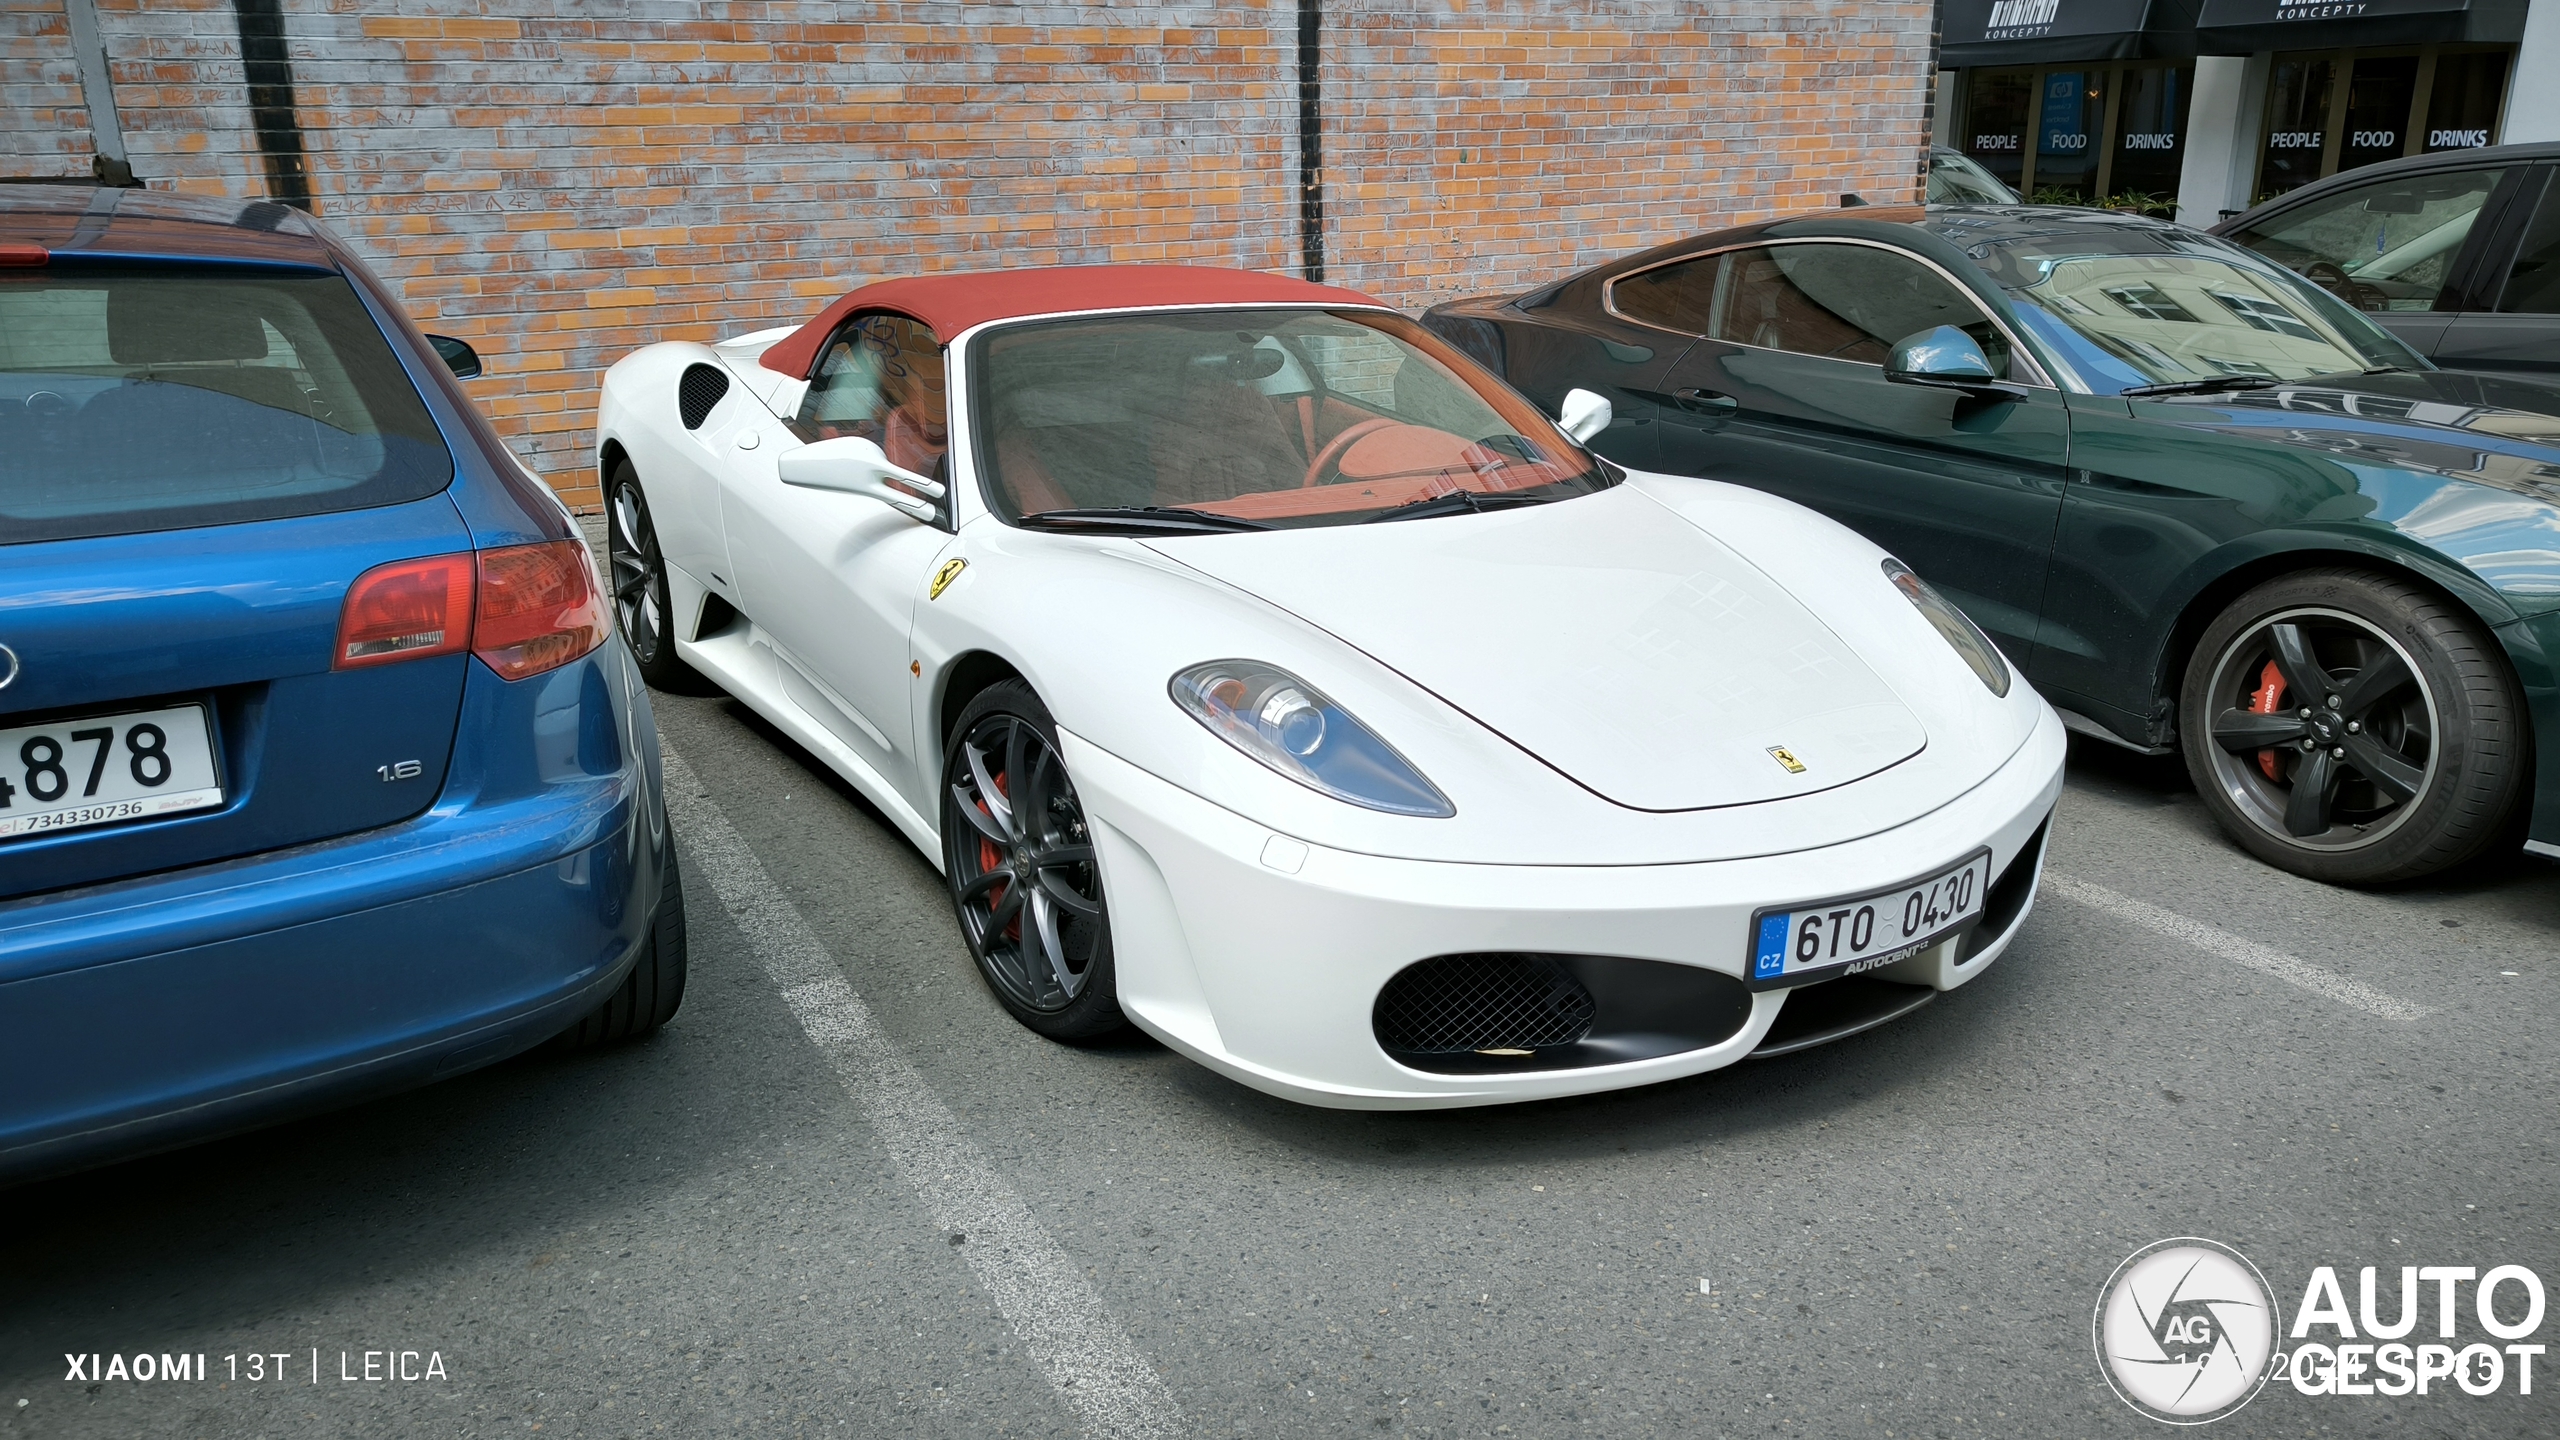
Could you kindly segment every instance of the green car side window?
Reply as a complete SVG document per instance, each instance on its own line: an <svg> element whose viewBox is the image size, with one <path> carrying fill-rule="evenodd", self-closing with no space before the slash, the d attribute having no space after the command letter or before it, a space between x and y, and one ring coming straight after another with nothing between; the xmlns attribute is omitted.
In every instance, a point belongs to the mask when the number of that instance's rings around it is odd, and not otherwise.
<svg viewBox="0 0 2560 1440"><path fill-rule="evenodd" d="M1713 255L1659 266L1611 281L1607 303L1624 318L1688 335L1704 334L1709 326L1724 256Z"/></svg>
<svg viewBox="0 0 2560 1440"><path fill-rule="evenodd" d="M1729 253L1708 336L1741 345L1882 365L1895 342L1941 325L1957 327L1981 342L1998 378L2009 376L2010 354L2005 338L1970 297L1921 261L1892 250L1861 244L1800 243L1763 246Z"/></svg>

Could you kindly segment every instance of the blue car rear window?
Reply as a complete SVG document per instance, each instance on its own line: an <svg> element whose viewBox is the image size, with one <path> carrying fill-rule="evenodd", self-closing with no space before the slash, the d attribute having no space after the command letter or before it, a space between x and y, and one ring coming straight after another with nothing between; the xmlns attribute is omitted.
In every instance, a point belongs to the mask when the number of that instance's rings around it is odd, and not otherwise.
<svg viewBox="0 0 2560 1440"><path fill-rule="evenodd" d="M450 485L454 464L418 393L351 285L343 277L207 267L72 268L0 271L0 545L226 524L369 507L420 499Z"/></svg>

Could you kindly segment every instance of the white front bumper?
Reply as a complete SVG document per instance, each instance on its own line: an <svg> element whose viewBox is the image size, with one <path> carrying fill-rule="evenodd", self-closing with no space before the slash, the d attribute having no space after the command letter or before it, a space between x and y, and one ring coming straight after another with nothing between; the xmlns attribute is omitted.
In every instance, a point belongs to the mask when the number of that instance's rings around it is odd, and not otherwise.
<svg viewBox="0 0 2560 1440"><path fill-rule="evenodd" d="M1648 1084L1722 1067L1751 1053L1776 1019L1788 992L1761 991L1742 1030L1714 1047L1621 1064L1508 1074L1446 1075L1417 1072L1388 1057L1371 1030L1378 992L1403 967L1433 956L1485 950L1628 956L1746 975L1751 919L1758 908L1860 893L1901 883L1990 845L1995 876L2003 874L2053 808L2063 780L2064 728L2049 710L2029 740L1981 784L1936 811L1845 844L1750 859L1660 866L1517 866L1408 861L1304 845L1166 782L1068 732L1064 755L1100 848L1121 1004L1132 1020L1170 1046L1234 1079L1284 1098L1336 1108L1399 1109L1502 1103ZM1959 966L1944 945L1894 975L1949 990L1979 974L2005 949L2006 937Z"/></svg>

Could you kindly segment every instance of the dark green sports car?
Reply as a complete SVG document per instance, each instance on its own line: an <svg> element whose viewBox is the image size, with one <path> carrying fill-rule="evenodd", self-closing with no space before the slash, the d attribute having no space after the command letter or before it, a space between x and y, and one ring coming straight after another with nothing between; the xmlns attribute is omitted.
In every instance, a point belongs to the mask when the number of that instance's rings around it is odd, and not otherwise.
<svg viewBox="0 0 2560 1440"><path fill-rule="evenodd" d="M1853 208L1737 228L1664 245L1516 297L1475 298L1435 307L1425 323L1551 409L1571 408L1596 449L1628 467L1748 484L1802 502L1859 530L1916 568L1991 633L2077 731L2155 754L2179 749L2213 813L2239 843L2270 862L2323 881L2367 884L2426 875L2503 845L2560 857L2560 386L2439 370L2357 312L2276 263L2194 230L2118 214L2033 207Z"/></svg>

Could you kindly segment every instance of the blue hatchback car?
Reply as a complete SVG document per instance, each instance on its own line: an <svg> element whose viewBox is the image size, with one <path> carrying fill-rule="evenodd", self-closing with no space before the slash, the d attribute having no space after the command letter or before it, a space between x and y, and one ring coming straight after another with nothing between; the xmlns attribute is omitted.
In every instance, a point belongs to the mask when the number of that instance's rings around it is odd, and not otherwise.
<svg viewBox="0 0 2560 1440"><path fill-rule="evenodd" d="M352 254L306 215L274 204L193 200L132 190L0 187L0 1179L75 1167L453 1074L553 1040L570 1048L645 1034L674 1014L686 974L682 908L646 692L572 517L509 453L455 383L477 366L467 347L422 335Z"/></svg>

